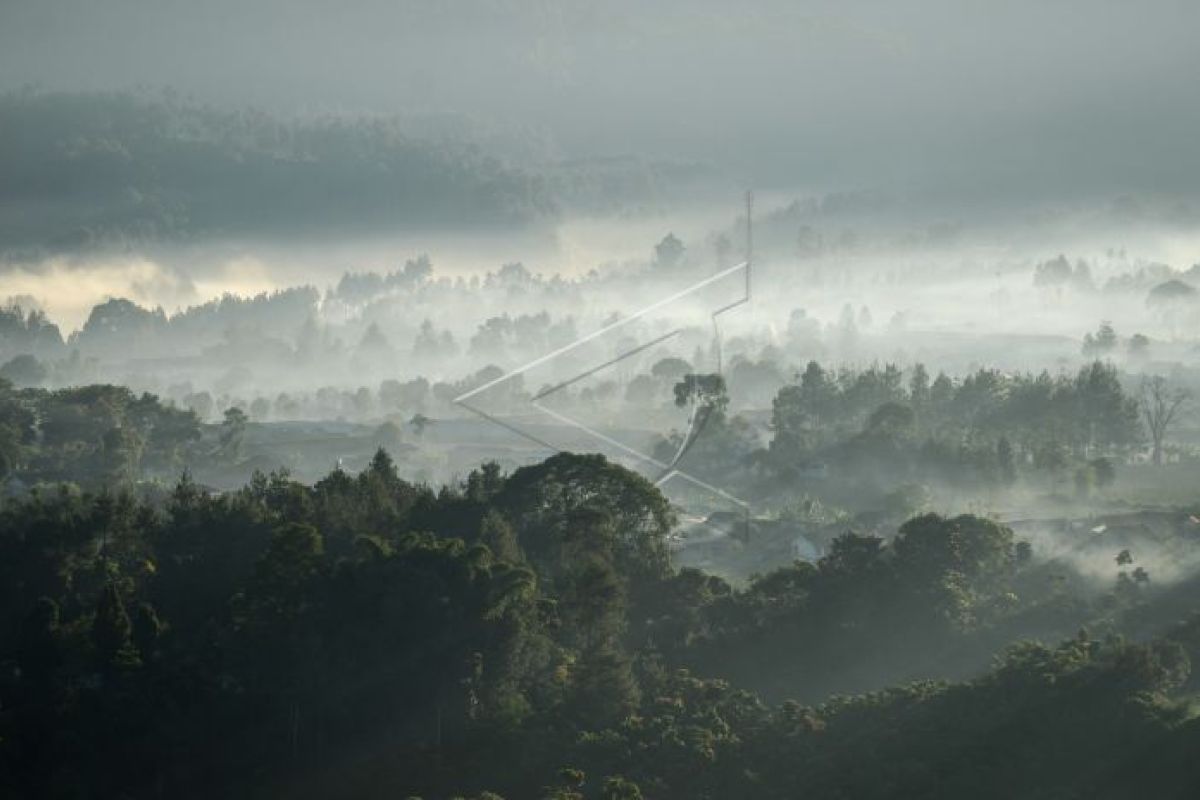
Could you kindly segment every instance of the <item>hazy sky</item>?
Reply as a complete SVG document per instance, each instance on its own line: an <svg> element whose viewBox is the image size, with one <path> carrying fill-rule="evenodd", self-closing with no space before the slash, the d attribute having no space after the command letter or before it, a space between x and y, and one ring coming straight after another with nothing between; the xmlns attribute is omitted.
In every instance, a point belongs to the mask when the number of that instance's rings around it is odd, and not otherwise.
<svg viewBox="0 0 1200 800"><path fill-rule="evenodd" d="M453 111L547 131L565 154L640 153L712 160L762 184L882 185L893 182L968 196L998 193L1066 195L1191 188L1200 177L1200 46L1200 4L1194 0L987 2L681 2L473 0L370 0L342 3L307 0L0 0L0 80L7 88L30 84L49 89L102 89L168 85L207 101L245 103L290 111Z"/></svg>
<svg viewBox="0 0 1200 800"><path fill-rule="evenodd" d="M625 155L704 162L719 178L715 198L692 197L639 231L623 220L606 220L620 249L600 245L590 230L563 219L552 255L515 241L512 255L492 241L483 257L461 243L417 237L371 247L363 241L326 243L356 250L334 259L323 249L311 270L296 255L243 247L154 260L99 260L84 282L78 260L0 268L0 296L30 293L68 320L80 320L94 301L111 292L166 306L203 299L220 288L251 289L333 277L347 266L379 266L429 250L441 270L468 261L481 271L511 257L543 270L578 271L628 253L645 253L671 228L701 248L707 231L680 221L717 202L724 221L737 214L740 186L753 186L766 197L852 190L889 193L888 215L909 214L914 225L961 220L1004 229L1005 221L1035 219L1035 235L1080 208L1151 207L1189 225L1184 254L1157 245L1139 252L1146 257L1194 261L1200 178L1200 1L1046 0L881 2L534 0L0 0L0 91L30 86L45 90L169 90L213 106L255 106L283 116L332 113L423 115L449 113L480 122L487 147L514 142L540 158ZM1087 234L1105 246L1127 243L1101 212ZM1032 248L1044 256L1065 246L1051 237ZM56 198L72 214L78 197Z"/></svg>

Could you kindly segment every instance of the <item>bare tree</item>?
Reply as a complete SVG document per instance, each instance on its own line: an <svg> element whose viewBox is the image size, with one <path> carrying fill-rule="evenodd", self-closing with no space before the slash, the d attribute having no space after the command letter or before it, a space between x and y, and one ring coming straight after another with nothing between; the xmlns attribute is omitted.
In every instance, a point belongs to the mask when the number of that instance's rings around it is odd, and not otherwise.
<svg viewBox="0 0 1200 800"><path fill-rule="evenodd" d="M1163 443L1168 430L1175 421L1181 408L1190 398L1190 392L1181 388L1170 389L1162 376L1155 376L1151 378L1143 378L1141 389L1140 407L1152 440L1153 450L1153 462L1161 465L1163 457Z"/></svg>

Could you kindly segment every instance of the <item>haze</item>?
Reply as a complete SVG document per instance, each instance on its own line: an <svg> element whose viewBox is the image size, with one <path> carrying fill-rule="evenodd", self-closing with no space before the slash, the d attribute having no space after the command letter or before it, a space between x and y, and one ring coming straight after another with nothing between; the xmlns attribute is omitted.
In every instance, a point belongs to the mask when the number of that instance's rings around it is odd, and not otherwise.
<svg viewBox="0 0 1200 800"><path fill-rule="evenodd" d="M53 0L36 3L5 2L0 33L0 73L6 86L89 91L165 86L214 104L263 107L277 112L418 113L461 114L543 134L551 151L571 156L634 154L713 161L758 186L880 186L897 183L984 200L1001 188L1012 194L1060 197L1095 191L1186 190L1195 184L1200 163L1192 147L1200 126L1193 85L1200 61L1191 33L1200 25L1200 9L1185 0L1136 4L1116 2L922 2L913 4L812 2L690 3L578 2L360 2L335 15L322 2L93 2Z"/></svg>
<svg viewBox="0 0 1200 800"><path fill-rule="evenodd" d="M1200 102L1200 3L1187 2L669 2L0 0L0 797L224 797L608 800L763 798L1191 798L1200 776Z"/></svg>

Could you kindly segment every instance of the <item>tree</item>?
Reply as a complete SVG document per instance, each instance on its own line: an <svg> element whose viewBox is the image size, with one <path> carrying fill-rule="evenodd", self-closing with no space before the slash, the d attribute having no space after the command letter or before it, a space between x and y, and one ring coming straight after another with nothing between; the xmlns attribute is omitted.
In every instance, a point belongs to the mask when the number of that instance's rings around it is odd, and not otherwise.
<svg viewBox="0 0 1200 800"><path fill-rule="evenodd" d="M378 446L362 478L376 480L389 491L395 490L400 482L394 460L383 446Z"/></svg>
<svg viewBox="0 0 1200 800"><path fill-rule="evenodd" d="M617 647L625 620L626 595L623 583L610 561L597 547L584 551L563 581L562 598L560 602L563 620L582 653ZM584 536L591 532L581 531Z"/></svg>
<svg viewBox="0 0 1200 800"><path fill-rule="evenodd" d="M1093 474L1096 487L1103 490L1108 488L1115 482L1116 476L1116 472L1112 460L1106 457L1100 457L1089 462L1089 466Z"/></svg>
<svg viewBox="0 0 1200 800"><path fill-rule="evenodd" d="M1135 443L1141 437L1137 400L1125 394L1115 366L1099 361L1094 362L1082 368L1076 377L1073 386L1076 405L1075 409L1076 447L1084 455L1093 447L1124 447Z"/></svg>
<svg viewBox="0 0 1200 800"><path fill-rule="evenodd" d="M225 410L219 437L219 450L223 457L231 461L236 461L240 456L248 420L247 414L239 408L234 406Z"/></svg>
<svg viewBox="0 0 1200 800"><path fill-rule="evenodd" d="M139 662L132 638L133 626L115 582L110 580L103 586L93 620L91 638L101 670L105 672L125 667L136 666Z"/></svg>
<svg viewBox="0 0 1200 800"><path fill-rule="evenodd" d="M960 630L972 627L981 615L992 609L991 598L1003 595L1016 564L1015 542L1012 530L991 520L970 515L947 518L931 513L911 519L900 527L893 544L897 571L906 587L923 601L921 605L926 613L932 612L935 619L946 620Z"/></svg>
<svg viewBox="0 0 1200 800"><path fill-rule="evenodd" d="M893 544L897 565L915 575L936 573L951 570L961 573L971 580L978 579L986 582L998 573L1004 574L1014 562L1014 536L1012 530L989 519L970 515L947 518L932 512L909 520L900 527Z"/></svg>
<svg viewBox="0 0 1200 800"><path fill-rule="evenodd" d="M919 417L928 406L930 401L930 378L927 370L923 364L917 363L914 367L911 375L909 388L910 402L914 410Z"/></svg>
<svg viewBox="0 0 1200 800"><path fill-rule="evenodd" d="M136 479L141 459L144 442L131 425L117 425L105 432L102 438L102 447L98 454L100 460L99 471L107 481L118 484L130 482Z"/></svg>
<svg viewBox="0 0 1200 800"><path fill-rule="evenodd" d="M515 562L523 560L515 532L512 527L496 510L489 510L484 516L480 524L479 540L488 547L497 559L506 561Z"/></svg>
<svg viewBox="0 0 1200 800"><path fill-rule="evenodd" d="M132 641L143 660L153 658L159 639L165 629L165 625L159 617L155 608L147 602L143 602L138 605L132 621Z"/></svg>
<svg viewBox="0 0 1200 800"><path fill-rule="evenodd" d="M642 374L635 377L626 387L625 398L626 403L640 407L648 407L653 403L658 387L654 379L648 375Z"/></svg>
<svg viewBox="0 0 1200 800"><path fill-rule="evenodd" d="M420 413L416 413L410 420L408 424L412 426L417 436L421 437L425 431L434 421Z"/></svg>
<svg viewBox="0 0 1200 800"><path fill-rule="evenodd" d="M582 650L574 667L571 688L571 703L573 715L583 728L602 728L620 721L636 709L639 698L639 690L628 656L613 644L596 644Z"/></svg>
<svg viewBox="0 0 1200 800"><path fill-rule="evenodd" d="M0 479L4 479L19 466L26 452L26 445L34 439L34 416L20 401L12 391L10 384L0 378Z"/></svg>
<svg viewBox="0 0 1200 800"><path fill-rule="evenodd" d="M682 241L672 233L668 233L655 247L655 259L658 266L666 268L673 268L681 262L685 251L685 247Z"/></svg>
<svg viewBox="0 0 1200 800"><path fill-rule="evenodd" d="M18 386L25 387L41 385L49 374L47 368L32 355L22 354L11 359L0 367L0 377Z"/></svg>
<svg viewBox="0 0 1200 800"><path fill-rule="evenodd" d="M457 355L457 346L450 331L442 331L439 335L431 320L425 319L422 324L413 346L413 354L418 357L430 359L448 359Z"/></svg>
<svg viewBox="0 0 1200 800"><path fill-rule="evenodd" d="M927 486L912 483L899 486L884 497L884 504L885 510L902 519L907 519L919 513L927 511L932 504L932 494Z"/></svg>
<svg viewBox="0 0 1200 800"><path fill-rule="evenodd" d="M1094 335L1090 333L1085 336L1082 348L1082 354L1086 357L1092 358L1105 356L1115 351L1118 345L1118 339L1112 324L1107 321L1102 321L1097 331Z"/></svg>
<svg viewBox="0 0 1200 800"><path fill-rule="evenodd" d="M1056 489L1063 472L1067 468L1069 463L1066 448L1058 440L1050 440L1040 444L1033 453L1033 462L1035 469L1048 473L1053 484Z"/></svg>
<svg viewBox="0 0 1200 800"><path fill-rule="evenodd" d="M1033 282L1036 287L1059 287L1069 282L1073 274L1070 264L1064 255L1060 255L1056 258L1040 263L1035 268Z"/></svg>
<svg viewBox="0 0 1200 800"><path fill-rule="evenodd" d="M1090 465L1084 465L1075 471L1074 480L1076 493L1079 497L1084 498L1089 497L1096 484L1096 479L1094 471Z"/></svg>
<svg viewBox="0 0 1200 800"><path fill-rule="evenodd" d="M1163 461L1163 447L1166 436L1171 426L1175 422L1181 409L1190 398L1190 392L1182 388L1171 389L1164 378L1160 376L1143 379L1141 387L1140 408L1152 442L1152 459L1154 464L1161 465Z"/></svg>
<svg viewBox="0 0 1200 800"><path fill-rule="evenodd" d="M563 768L558 771L558 785L545 788L543 796L544 800L583 800L584 795L581 791L585 782L585 773L579 769L571 768Z"/></svg>
<svg viewBox="0 0 1200 800"><path fill-rule="evenodd" d="M694 399L699 407L716 412L719 418L723 414L729 402L724 379L720 374L686 374L674 387L675 405L682 407Z"/></svg>
<svg viewBox="0 0 1200 800"><path fill-rule="evenodd" d="M320 533L310 525L292 522L273 529L269 547L255 566L253 590L250 596L255 610L282 617L290 617L298 613L295 604L290 602L307 581L319 572L324 544Z"/></svg>
<svg viewBox="0 0 1200 800"><path fill-rule="evenodd" d="M772 428L776 435L771 444L773 452L785 443L797 448L812 444L819 439L823 428L831 425L838 406L838 388L833 378L815 361L809 361L798 383L783 387L773 401L772 416Z"/></svg>
<svg viewBox="0 0 1200 800"><path fill-rule="evenodd" d="M417 286L429 280L433 273L433 266L429 254L423 254L415 259L407 259L402 270L389 276L391 280L401 283L409 288Z"/></svg>
<svg viewBox="0 0 1200 800"><path fill-rule="evenodd" d="M1177 279L1172 279L1153 287L1148 294L1146 302L1147 306L1168 306L1193 301L1197 295L1197 289Z"/></svg>
<svg viewBox="0 0 1200 800"><path fill-rule="evenodd" d="M688 372L692 371L692 367L690 363L684 359L672 356L658 360L651 368L651 373L654 377L669 381L676 381Z"/></svg>
<svg viewBox="0 0 1200 800"><path fill-rule="evenodd" d="M611 776L606 778L601 795L602 800L643 800L643 795L639 786L635 783L620 776Z"/></svg>
<svg viewBox="0 0 1200 800"><path fill-rule="evenodd" d="M584 532L612 535L613 564L623 576L648 578L665 576L669 566L666 536L677 521L668 501L654 484L634 472L612 463L599 454L560 453L538 464L519 468L508 478L496 499L496 505L514 527L525 556L546 575L553 575L569 562L569 551ZM597 514L608 516L607 525L582 525L580 513L586 510L595 522Z"/></svg>
<svg viewBox="0 0 1200 800"><path fill-rule="evenodd" d="M912 428L914 421L914 413L910 407L897 402L887 402L878 406L869 416L864 431L869 433L887 436L898 436L904 434Z"/></svg>
<svg viewBox="0 0 1200 800"><path fill-rule="evenodd" d="M388 365L395 357L395 351L376 322L371 322L363 334L358 345L356 355L370 365Z"/></svg>
<svg viewBox="0 0 1200 800"><path fill-rule="evenodd" d="M1135 359L1143 359L1149 354L1150 340L1147 336L1140 333L1135 333L1130 338L1127 345L1129 357Z"/></svg>
<svg viewBox="0 0 1200 800"><path fill-rule="evenodd" d="M402 447L404 438L403 430L399 424L392 420L387 420L379 425L374 432L372 438L381 448L385 447L398 448Z"/></svg>
<svg viewBox="0 0 1200 800"><path fill-rule="evenodd" d="M930 387L929 400L930 406L936 412L944 411L953 399L955 389L953 381L943 372L939 373Z"/></svg>
<svg viewBox="0 0 1200 800"><path fill-rule="evenodd" d="M997 442L996 453L1000 479L1003 484L1010 485L1016 481L1016 469L1013 448L1007 436L1002 435Z"/></svg>

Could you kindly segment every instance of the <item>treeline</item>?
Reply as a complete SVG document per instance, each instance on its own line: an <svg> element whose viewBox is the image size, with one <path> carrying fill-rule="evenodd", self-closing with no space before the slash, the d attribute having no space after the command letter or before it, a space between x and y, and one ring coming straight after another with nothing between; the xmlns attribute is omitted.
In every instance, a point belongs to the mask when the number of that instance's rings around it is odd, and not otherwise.
<svg viewBox="0 0 1200 800"><path fill-rule="evenodd" d="M51 322L43 312L37 309L24 309L18 304L13 304L6 307L0 307L0 355L59 356L64 342L58 326Z"/></svg>
<svg viewBox="0 0 1200 800"><path fill-rule="evenodd" d="M899 481L930 479L961 485L1012 485L1022 471L1039 471L1055 485L1080 464L1091 470L1085 480L1102 482L1111 479L1111 459L1130 456L1146 441L1137 398L1125 390L1115 366L1096 360L1073 374L1010 374L983 368L956 381L941 372L933 379L920 363L907 374L895 365L873 366L864 370L828 370L811 361L796 381L780 390L772 404L772 439L764 461L786 477L802 474L816 462L892 475Z"/></svg>
<svg viewBox="0 0 1200 800"><path fill-rule="evenodd" d="M423 373L443 378L567 343L577 337L574 315L553 318L546 311L486 314L487 307L504 308L518 289L531 304L577 292L592 278L570 282L533 275L521 264L509 264L482 278L434 278L429 258L421 256L388 273L345 273L336 286L322 293L312 286L300 286L243 297L230 294L171 313L118 297L95 304L81 328L66 337L28 298L13 298L0 311L0 376L19 386L64 386L110 379L116 375L179 400L194 390L188 386L197 375L211 376L200 391L251 390L259 383L252 372L315 368L357 382L365 374L394 375L398 363L406 365L413 380ZM459 338L446 326L444 315L436 326L427 311L432 307L457 307L468 303L481 312L477 324L452 324ZM243 395L235 403L245 405L257 398ZM283 381L292 390L302 381ZM277 374L264 383L279 385Z"/></svg>
<svg viewBox="0 0 1200 800"><path fill-rule="evenodd" d="M1004 527L976 517L920 517L903 526L892 542L848 534L818 563L779 570L738 591L714 576L671 569L665 540L675 521L669 504L651 483L598 457L563 454L505 476L492 464L439 491L402 481L383 451L358 476L336 471L309 487L280 474L257 476L241 491L210 495L185 477L165 497L140 499L124 491L43 490L0 506L0 784L10 796L485 796L573 798L1019 796L1077 794L1178 796L1197 773L1188 752L1200 734L1179 698L1199 636L1186 624L1166 639L1133 646L1114 635L1123 609L1140 607L1151 591L1128 580L1097 597L1050 579L1028 547ZM1034 633L1056 637L1087 621L1102 635L1078 634L1057 648L1025 643L1010 650L993 671L965 683L921 682L876 693L841 696L912 678L935 679L986 661L998 643ZM799 699L770 707L747 688Z"/></svg>
<svg viewBox="0 0 1200 800"><path fill-rule="evenodd" d="M320 295L314 287L303 286L245 297L229 294L168 316L162 308L146 308L124 298L111 298L93 307L81 328L64 338L59 328L40 310L23 308L18 302L0 309L0 363L7 364L18 358L38 365L41 373L16 373L13 378L31 376L27 383L36 384L53 377L53 369L58 369L67 376L82 369L81 360L100 359L111 361L197 357L233 342L252 338L259 358L270 357L272 347L291 347L295 338L316 315Z"/></svg>
<svg viewBox="0 0 1200 800"><path fill-rule="evenodd" d="M1036 264L1033 273L1033 283L1036 287L1061 290L1067 288L1081 292L1087 292L1101 290L1107 293L1149 293L1149 299L1153 299L1161 289L1177 283L1188 289L1200 279L1200 264L1195 264L1187 269L1175 269L1166 264L1154 262L1137 264L1135 268L1108 278L1101 287L1095 282L1090 264L1085 259L1077 259L1073 265L1065 256L1061 255ZM1119 255L1111 250L1107 254L1109 262L1129 264L1123 251Z"/></svg>
<svg viewBox="0 0 1200 800"><path fill-rule="evenodd" d="M713 179L713 171L695 164L627 159L557 162L538 144L511 158L513 152L464 120L332 115L286 119L255 108L226 110L172 94L68 93L26 90L0 94L0 253L28 257L92 247L203 240L223 237L364 234L385 230L534 225L557 218L565 207L604 214L652 206Z"/></svg>
<svg viewBox="0 0 1200 800"><path fill-rule="evenodd" d="M190 240L204 237L369 231L386 227L527 224L554 214L556 204L539 178L503 164L463 139L414 137L396 119L327 117L298 121L284 120L256 110L224 111L169 96L161 98L124 94L71 94L24 91L0 96L0 209L0 247L11 253L31 253L129 242Z"/></svg>
<svg viewBox="0 0 1200 800"><path fill-rule="evenodd" d="M190 462L220 450L221 442L202 443L204 432L195 412L163 404L152 394L136 394L124 387L97 385L51 391L39 389L16 390L0 379L0 481L14 476L25 486L45 482L77 482L87 486L128 484L150 477L174 477ZM227 428L220 433L223 442L235 434Z"/></svg>

